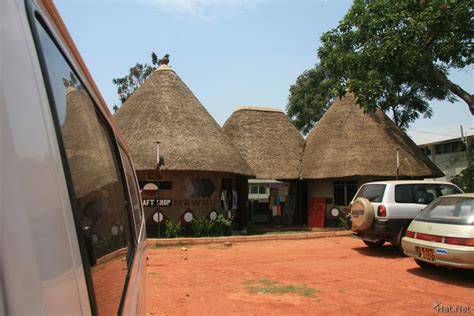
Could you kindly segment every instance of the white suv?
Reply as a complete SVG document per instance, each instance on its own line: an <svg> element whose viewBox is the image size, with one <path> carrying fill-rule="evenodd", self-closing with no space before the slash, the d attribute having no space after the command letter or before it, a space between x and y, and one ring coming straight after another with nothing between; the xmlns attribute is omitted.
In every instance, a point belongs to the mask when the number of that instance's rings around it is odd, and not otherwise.
<svg viewBox="0 0 474 316"><path fill-rule="evenodd" d="M454 194L463 192L457 186L448 182L415 180L403 180L401 181L384 181L367 183L361 186L349 206L351 215L353 235L363 240L365 244L371 247L376 247L381 246L387 241L400 247L401 243L401 238L404 237L407 228L410 223L420 212L429 203L439 196Z"/></svg>

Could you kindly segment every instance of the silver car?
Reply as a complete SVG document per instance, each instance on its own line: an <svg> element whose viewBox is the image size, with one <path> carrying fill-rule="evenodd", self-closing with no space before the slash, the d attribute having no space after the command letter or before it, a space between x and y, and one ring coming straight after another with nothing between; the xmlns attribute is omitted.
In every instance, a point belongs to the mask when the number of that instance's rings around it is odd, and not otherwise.
<svg viewBox="0 0 474 316"><path fill-rule="evenodd" d="M444 196L440 197L427 206L412 222L408 228L406 235L402 240L402 245L404 253L408 256L413 257L418 265L423 268L430 268L437 265L461 268L474 269L474 193L467 194L459 194Z"/></svg>

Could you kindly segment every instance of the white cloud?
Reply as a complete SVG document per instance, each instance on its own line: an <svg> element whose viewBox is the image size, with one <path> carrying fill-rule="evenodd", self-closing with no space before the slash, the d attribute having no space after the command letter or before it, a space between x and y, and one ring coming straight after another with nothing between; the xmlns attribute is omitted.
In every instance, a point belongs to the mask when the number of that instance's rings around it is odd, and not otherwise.
<svg viewBox="0 0 474 316"><path fill-rule="evenodd" d="M180 15L186 18L193 18L203 22L212 23L220 19L231 17L246 10L254 8L258 0L143 0L143 2L163 11Z"/></svg>

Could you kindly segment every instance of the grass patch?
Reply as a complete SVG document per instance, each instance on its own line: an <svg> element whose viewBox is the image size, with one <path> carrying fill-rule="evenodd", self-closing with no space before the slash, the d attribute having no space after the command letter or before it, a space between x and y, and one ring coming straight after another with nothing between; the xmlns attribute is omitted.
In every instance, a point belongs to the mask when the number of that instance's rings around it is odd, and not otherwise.
<svg viewBox="0 0 474 316"><path fill-rule="evenodd" d="M169 248L179 248L184 247L189 248L193 245L189 243L179 243L177 244L166 244L164 245L156 244L148 246L147 248L152 249Z"/></svg>
<svg viewBox="0 0 474 316"><path fill-rule="evenodd" d="M274 281L266 279L260 280L247 280L245 283L246 288L250 293L257 294L269 294L282 295L290 293L301 295L307 297L314 297L316 293L316 290L305 285L288 285L284 284Z"/></svg>
<svg viewBox="0 0 474 316"><path fill-rule="evenodd" d="M159 275L159 273L157 272L148 272L147 275L153 277L158 277Z"/></svg>

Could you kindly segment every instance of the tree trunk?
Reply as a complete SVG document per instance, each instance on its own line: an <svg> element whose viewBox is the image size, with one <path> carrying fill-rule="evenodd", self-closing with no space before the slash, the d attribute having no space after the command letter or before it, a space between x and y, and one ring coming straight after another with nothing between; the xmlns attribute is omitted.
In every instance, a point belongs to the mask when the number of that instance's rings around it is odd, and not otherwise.
<svg viewBox="0 0 474 316"><path fill-rule="evenodd" d="M440 71L434 67L433 66L433 71L432 71L435 79L443 85L447 87L450 91L459 97L466 102L472 115L474 115L474 95L470 95L467 91L463 90L460 86L452 82Z"/></svg>

